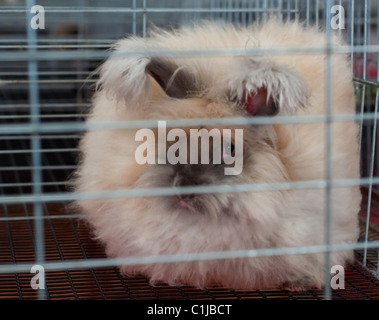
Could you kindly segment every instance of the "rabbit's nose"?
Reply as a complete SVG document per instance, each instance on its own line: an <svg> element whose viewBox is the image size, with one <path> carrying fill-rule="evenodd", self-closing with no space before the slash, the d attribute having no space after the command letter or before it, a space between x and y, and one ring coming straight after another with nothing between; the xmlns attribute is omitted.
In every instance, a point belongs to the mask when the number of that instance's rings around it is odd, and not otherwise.
<svg viewBox="0 0 379 320"><path fill-rule="evenodd" d="M191 202L194 197L194 195L190 194L183 194L178 196L178 203L180 207L185 208L189 208L191 206Z"/></svg>

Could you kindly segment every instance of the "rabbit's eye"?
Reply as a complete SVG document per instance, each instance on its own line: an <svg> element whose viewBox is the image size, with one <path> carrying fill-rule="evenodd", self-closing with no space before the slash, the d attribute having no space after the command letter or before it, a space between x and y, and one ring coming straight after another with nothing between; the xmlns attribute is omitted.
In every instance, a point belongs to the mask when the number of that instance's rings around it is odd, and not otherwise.
<svg viewBox="0 0 379 320"><path fill-rule="evenodd" d="M223 159L226 158L230 157L234 157L235 155L235 149L234 144L230 143L232 144L228 144L224 147L223 152Z"/></svg>

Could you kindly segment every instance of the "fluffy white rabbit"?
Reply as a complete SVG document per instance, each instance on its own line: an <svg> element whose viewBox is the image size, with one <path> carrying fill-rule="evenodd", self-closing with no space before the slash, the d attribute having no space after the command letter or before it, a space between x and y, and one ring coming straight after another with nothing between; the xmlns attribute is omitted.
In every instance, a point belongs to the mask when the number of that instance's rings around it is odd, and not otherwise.
<svg viewBox="0 0 379 320"><path fill-rule="evenodd" d="M243 28L212 22L174 31L155 30L147 38L133 37L118 41L111 56L99 69L99 79L88 123L142 120L166 120L208 118L292 115L298 117L326 114L326 54L321 52L262 55L213 55L208 54L153 56L149 52L163 50L205 50L256 48L322 48L326 46L326 34L311 28L307 29L298 23L281 23L271 19L266 24ZM285 190L115 198L76 201L97 238L104 244L108 257L131 257L159 255L182 255L193 253L287 247L325 245L326 193L324 188ZM85 133L80 144L82 156L74 182L76 192L107 191L143 188L280 183L326 179L326 124L322 122L307 123L229 126L203 126L207 129L243 129L243 168L240 174L224 175L225 163L217 164L138 164L135 152L142 142L135 139L138 129L92 130ZM324 286L325 279L325 253L290 255L119 266L125 275L142 274L150 278L152 284L162 281L171 285L190 285L202 288L216 284L238 289L265 289L282 287L300 289ZM331 174L333 179L359 179L358 127L353 121L331 123ZM332 243L355 243L358 236L358 215L361 199L359 186L331 188ZM333 115L355 113L355 102L350 63L345 54L331 54L331 106ZM343 265L354 256L351 250L331 252L331 265ZM342 45L337 37L332 37L332 45ZM181 128L189 138L189 130L200 126ZM155 140L151 148L157 149Z"/></svg>

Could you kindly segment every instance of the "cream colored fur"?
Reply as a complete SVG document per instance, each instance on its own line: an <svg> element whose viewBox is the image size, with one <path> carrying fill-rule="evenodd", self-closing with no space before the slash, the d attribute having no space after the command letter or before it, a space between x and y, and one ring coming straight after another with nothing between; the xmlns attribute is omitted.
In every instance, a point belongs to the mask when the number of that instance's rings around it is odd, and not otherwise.
<svg viewBox="0 0 379 320"><path fill-rule="evenodd" d="M245 91L253 91L262 86L268 87L268 92L274 95L280 109L278 114L325 115L326 56L322 54L280 54L248 57L203 55L166 58L193 75L199 90L198 95L182 99L169 98L145 70L150 60L150 50L199 50L233 48L317 48L325 46L326 37L324 33L304 28L298 23L282 24L273 20L264 25L245 28L209 23L173 32L155 31L147 38L130 38L119 41L115 46L115 53L101 66L98 90L93 99L93 106L88 123L137 120L163 120L189 118L209 118L247 116L233 101L240 101ZM76 202L92 228L97 239L104 244L109 257L126 257L269 248L325 245L325 189L296 189L281 191L201 195L197 198L204 208L204 212L189 212L175 205L174 197L156 197L85 200ZM173 285L186 284L201 287L218 284L237 289L262 289L282 287L299 288L323 287L325 278L324 253L223 260L214 260L131 266L120 266L124 274L145 274L153 284L160 281ZM326 179L325 123L257 126L243 126L245 150L249 155L240 176L206 176L206 184L253 184ZM134 140L136 130L105 130L87 131L80 144L82 159L74 181L77 192L166 187L173 186L173 168L168 165L138 165L134 159L135 150L139 143ZM358 132L357 125L352 122L336 122L331 125L332 132L332 178L337 179L359 179ZM331 196L333 243L354 243L358 236L358 215L361 198L359 187L333 188ZM351 70L346 55L334 54L331 63L332 114L355 114L355 104ZM331 264L343 265L354 256L352 251L338 251L331 254ZM146 53L133 57L133 50ZM340 45L339 40L333 36L333 45Z"/></svg>

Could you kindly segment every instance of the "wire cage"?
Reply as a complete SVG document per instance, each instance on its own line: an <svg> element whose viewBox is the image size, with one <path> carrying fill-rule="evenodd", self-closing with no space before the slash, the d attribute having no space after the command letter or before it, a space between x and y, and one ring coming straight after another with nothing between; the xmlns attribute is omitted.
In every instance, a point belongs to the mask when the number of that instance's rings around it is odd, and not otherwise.
<svg viewBox="0 0 379 320"><path fill-rule="evenodd" d="M379 6L376 0L339 0L198 0L192 1L106 0L66 0L63 5L60 1L38 1L45 14L44 29L30 28L31 9L36 3L32 0L0 0L0 298L13 299L213 299L221 298L244 299L379 299L379 271L378 267L379 247L379 165L376 146L379 78L378 69L378 38ZM90 75L106 56L106 51L114 41L128 35L144 36L151 25L167 28L184 26L200 19L222 20L245 26L266 19L271 13L286 21L299 20L308 25L326 26L333 5L340 5L344 9L345 29L334 30L350 45L351 63L355 78L357 108L356 119L360 124L361 178L360 184L363 196L360 215L361 237L355 248L355 261L345 268L346 285L344 290L323 289L299 292L282 290L258 291L241 291L218 287L201 290L190 287L151 286L145 277L122 277L112 260L107 259L101 245L92 239L87 227L80 222L80 215L72 212L69 205L72 196L67 188L68 179L77 166L78 145L87 111L91 106L90 100L96 78ZM45 265L45 288L36 290L31 285L33 265Z"/></svg>

